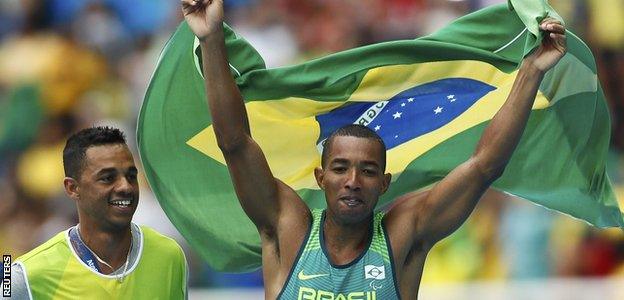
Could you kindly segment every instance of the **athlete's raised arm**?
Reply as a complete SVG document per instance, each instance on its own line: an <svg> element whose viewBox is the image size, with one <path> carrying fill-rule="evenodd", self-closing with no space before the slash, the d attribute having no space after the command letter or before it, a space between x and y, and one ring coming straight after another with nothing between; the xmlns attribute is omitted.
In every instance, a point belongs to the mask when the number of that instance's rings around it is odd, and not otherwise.
<svg viewBox="0 0 624 300"><path fill-rule="evenodd" d="M523 61L508 98L485 130L472 156L449 174L428 192L414 195L399 204L388 213L389 227L410 228L395 236L406 249L415 246L426 249L456 230L469 216L480 198L493 181L501 176L524 131L540 83L546 71L553 67L566 52L565 29L558 21L547 19L541 23L540 27L546 34L540 47ZM392 220L404 220L393 224Z"/></svg>
<svg viewBox="0 0 624 300"><path fill-rule="evenodd" d="M307 208L294 191L273 176L266 159L261 149L251 136L246 109L241 94L232 77L227 57L223 31L223 0L182 0L182 8L186 20L200 42L208 104L217 141L226 161L238 197L243 209L257 227L263 238L275 237L280 214L293 212L297 214L297 219L307 224Z"/></svg>

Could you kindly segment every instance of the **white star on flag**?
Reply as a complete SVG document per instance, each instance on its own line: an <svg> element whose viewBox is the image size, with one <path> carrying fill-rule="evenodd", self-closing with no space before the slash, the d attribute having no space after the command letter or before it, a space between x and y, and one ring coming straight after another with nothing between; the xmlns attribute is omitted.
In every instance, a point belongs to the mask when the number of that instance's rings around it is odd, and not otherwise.
<svg viewBox="0 0 624 300"><path fill-rule="evenodd" d="M405 107L406 104L405 103L401 103L401 107Z"/></svg>
<svg viewBox="0 0 624 300"><path fill-rule="evenodd" d="M436 115L442 112L443 108L438 106L434 111Z"/></svg>
<svg viewBox="0 0 624 300"><path fill-rule="evenodd" d="M380 127L382 126L379 125L375 126L374 130L377 131L378 131L382 128Z"/></svg>
<svg viewBox="0 0 624 300"><path fill-rule="evenodd" d="M414 98L408 98L407 101L409 102L413 102Z"/></svg>
<svg viewBox="0 0 624 300"><path fill-rule="evenodd" d="M451 99L455 97L456 96L452 94L450 95L449 96L448 94L447 99Z"/></svg>
<svg viewBox="0 0 624 300"><path fill-rule="evenodd" d="M402 113L400 112L395 112L397 113L393 114L394 119L402 118L401 117Z"/></svg>

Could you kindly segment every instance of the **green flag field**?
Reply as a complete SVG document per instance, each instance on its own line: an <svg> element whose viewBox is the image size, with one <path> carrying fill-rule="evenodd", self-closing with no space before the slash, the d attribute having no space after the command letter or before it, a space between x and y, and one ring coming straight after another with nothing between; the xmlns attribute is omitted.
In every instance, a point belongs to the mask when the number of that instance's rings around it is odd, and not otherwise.
<svg viewBox="0 0 624 300"><path fill-rule="evenodd" d="M333 130L350 123L363 124L378 132L388 146L387 171L393 174L393 181L388 191L379 201L379 210L402 194L426 187L438 181L471 155L482 132L508 96L522 59L540 44L539 22L546 16L560 18L543 0L524 0L486 8L458 19L434 34L417 39L386 42L352 49L292 66L268 69L255 49L229 27L225 26L226 45L232 74L245 99L252 135L262 148L275 176L295 189L311 209L325 207L324 194L315 183L312 170L320 164L320 144ZM260 240L256 229L239 205L223 158L217 146L206 101L197 41L186 23L182 23L164 48L144 100L138 123L138 140L141 158L150 185L167 215L196 251L215 269L225 271L245 271L260 268ZM573 32L568 32L568 52L543 80L525 133L504 174L492 187L601 227L624 227L623 213L618 206L605 168L610 132L609 112L596 73L596 65L590 50Z"/></svg>

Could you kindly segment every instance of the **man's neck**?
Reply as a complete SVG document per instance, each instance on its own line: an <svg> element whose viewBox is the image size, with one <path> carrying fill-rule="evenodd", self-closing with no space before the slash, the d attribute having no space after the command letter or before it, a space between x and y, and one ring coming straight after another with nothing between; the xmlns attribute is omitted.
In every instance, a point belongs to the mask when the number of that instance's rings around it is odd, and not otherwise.
<svg viewBox="0 0 624 300"><path fill-rule="evenodd" d="M132 238L131 229L130 225L126 228L116 231L111 231L103 230L96 226L91 226L82 222L78 225L80 237L87 247L97 255L101 259L110 265L112 269L107 266L100 263L100 270L105 274L109 274L116 270L125 264L128 257Z"/></svg>
<svg viewBox="0 0 624 300"><path fill-rule="evenodd" d="M359 256L365 250L372 236L370 229L372 220L372 216L357 224L342 224L338 222L331 216L327 215L324 224L322 224L325 244L329 256L332 263L339 265L343 265L351 262Z"/></svg>

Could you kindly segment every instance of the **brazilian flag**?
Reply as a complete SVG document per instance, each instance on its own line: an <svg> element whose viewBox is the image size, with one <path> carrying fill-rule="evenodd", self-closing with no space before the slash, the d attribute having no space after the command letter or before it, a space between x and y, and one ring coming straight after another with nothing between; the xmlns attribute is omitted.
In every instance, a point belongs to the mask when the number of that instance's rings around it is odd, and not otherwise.
<svg viewBox="0 0 624 300"><path fill-rule="evenodd" d="M298 65L267 70L261 57L247 42L228 27L224 29L231 73L244 97L253 137L263 149L274 175L295 189L311 208L325 208L325 200L313 177L313 169L320 165L320 144L336 128L353 123L363 124L376 131L387 144L387 171L394 175L391 187L378 203L381 208L400 195L435 183L470 156L485 127L504 102L516 77L521 60L541 43L538 23L546 16L560 18L544 0L510 1L508 5L493 6L462 17L438 32L426 37L375 44L334 54ZM182 23L164 48L144 100L138 124L138 139L141 157L150 184L167 215L194 248L214 268L225 271L243 271L258 268L261 264L259 235L237 201L224 159L217 146L205 97L198 42L186 23ZM583 220L600 227L624 226L624 220L604 169L610 134L609 114L596 74L596 66L590 50L578 37L568 31L568 52L543 80L525 133L503 176L493 184L495 188Z"/></svg>

